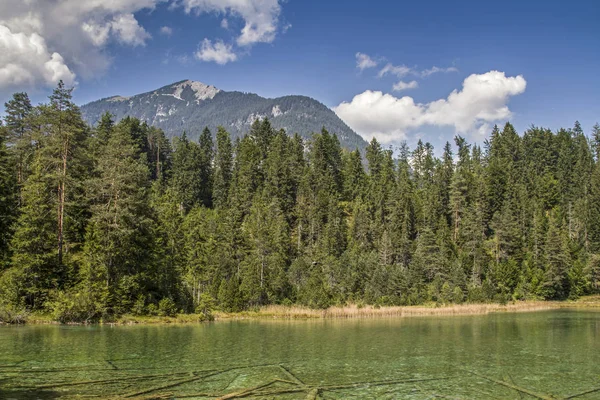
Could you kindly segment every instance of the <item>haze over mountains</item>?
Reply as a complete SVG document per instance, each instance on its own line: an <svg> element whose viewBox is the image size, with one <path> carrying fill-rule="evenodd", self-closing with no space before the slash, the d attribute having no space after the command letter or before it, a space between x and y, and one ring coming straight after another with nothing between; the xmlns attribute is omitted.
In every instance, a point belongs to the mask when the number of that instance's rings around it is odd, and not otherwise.
<svg viewBox="0 0 600 400"><path fill-rule="evenodd" d="M314 132L320 132L324 126L330 133L336 133L343 147L350 149L365 148L366 142L343 122L333 111L323 104L309 97L293 95L270 99L249 93L223 91L215 87L197 81L185 80L162 87L153 91L129 97L116 96L92 102L81 107L82 115L89 124L94 125L98 122L102 114L108 111L118 120L128 116L132 116L164 130L169 137L180 136L184 131L192 139L197 139L205 125L214 133L219 125L225 127L233 138L241 136L249 131L251 124L257 119L268 118L276 129L284 128L288 134L298 133L305 138L310 138Z"/></svg>

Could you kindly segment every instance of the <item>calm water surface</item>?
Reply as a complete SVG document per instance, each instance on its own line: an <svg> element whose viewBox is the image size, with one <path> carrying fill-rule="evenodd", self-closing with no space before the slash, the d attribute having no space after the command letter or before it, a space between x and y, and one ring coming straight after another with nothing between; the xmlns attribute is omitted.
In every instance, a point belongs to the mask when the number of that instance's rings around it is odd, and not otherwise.
<svg viewBox="0 0 600 400"><path fill-rule="evenodd" d="M600 312L563 310L545 312L456 317L434 317L345 320L273 321L239 321L194 325L170 326L93 327L45 326L0 327L0 398L31 399L88 396L92 398L119 397L212 398L234 393L250 398L319 399L373 398L392 399L431 399L435 398L488 399L567 398L600 399Z"/></svg>

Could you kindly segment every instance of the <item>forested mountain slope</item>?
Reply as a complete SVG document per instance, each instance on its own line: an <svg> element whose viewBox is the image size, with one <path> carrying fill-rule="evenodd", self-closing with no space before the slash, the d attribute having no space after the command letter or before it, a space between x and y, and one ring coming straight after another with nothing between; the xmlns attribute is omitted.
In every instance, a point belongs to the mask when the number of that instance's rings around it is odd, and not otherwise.
<svg viewBox="0 0 600 400"><path fill-rule="evenodd" d="M219 125L225 127L234 139L247 133L255 119L269 118L274 129L284 129L291 134L298 133L307 140L313 133L318 132L324 127L329 131L338 135L342 146L352 150L356 148L364 149L366 142L344 123L331 109L311 98L303 96L288 96L272 99L263 98L255 94L236 92L226 92L199 82L187 80L175 83L150 92L130 97L117 96L92 102L81 107L83 118L89 125L95 125L105 112L110 112L117 122L128 115L164 130L168 137L180 136L185 131L189 138L197 140L203 128L207 127L214 133Z"/></svg>

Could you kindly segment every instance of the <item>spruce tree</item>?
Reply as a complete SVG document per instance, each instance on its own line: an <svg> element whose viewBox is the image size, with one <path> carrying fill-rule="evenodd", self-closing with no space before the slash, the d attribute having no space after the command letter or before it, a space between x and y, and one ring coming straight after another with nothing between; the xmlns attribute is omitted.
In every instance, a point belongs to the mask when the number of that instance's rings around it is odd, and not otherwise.
<svg viewBox="0 0 600 400"><path fill-rule="evenodd" d="M4 135L0 135L0 271L4 269L4 265L8 260L10 252L9 244L12 233L12 227L16 217L17 207L17 192L16 179L14 173L14 163L12 158L9 153L4 140ZM5 130L0 121L0 131Z"/></svg>
<svg viewBox="0 0 600 400"><path fill-rule="evenodd" d="M29 173L29 169L33 154L33 140L32 117L33 107L27 94L23 92L14 93L11 100L5 103L5 115L4 120L6 128L2 131L5 139L5 144L10 145L15 158L16 170L16 177L18 188L22 186Z"/></svg>
<svg viewBox="0 0 600 400"><path fill-rule="evenodd" d="M128 128L122 125L117 127L100 153L97 166L97 177L88 182L92 195L91 216L87 231L84 252L84 266L81 271L84 288L92 294L107 308L108 312L118 314L129 310L138 296L144 294L147 288L144 284L151 270L152 250L152 221L150 217L148 194L150 173L146 157Z"/></svg>
<svg viewBox="0 0 600 400"><path fill-rule="evenodd" d="M555 211L551 216L545 246L545 251L546 265L543 286L543 294L546 299L567 299L570 289L568 272L572 262L568 246L568 232L565 230L557 216Z"/></svg>
<svg viewBox="0 0 600 400"><path fill-rule="evenodd" d="M206 207L211 207L213 202L213 161L214 153L212 135L209 129L205 127L200 136L199 141L199 156L200 180L199 185L200 189L199 198L201 203Z"/></svg>
<svg viewBox="0 0 600 400"><path fill-rule="evenodd" d="M231 184L233 161L233 152L231 140L228 132L223 127L219 127L217 131L216 140L217 141L214 165L213 196L213 202L216 207L225 207L228 203L229 188Z"/></svg>

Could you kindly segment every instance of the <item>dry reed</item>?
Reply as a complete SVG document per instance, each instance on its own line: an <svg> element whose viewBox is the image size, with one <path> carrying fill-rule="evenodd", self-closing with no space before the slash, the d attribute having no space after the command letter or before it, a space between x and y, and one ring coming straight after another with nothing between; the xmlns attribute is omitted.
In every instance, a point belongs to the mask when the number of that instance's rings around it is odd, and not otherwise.
<svg viewBox="0 0 600 400"><path fill-rule="evenodd" d="M289 319L334 318L357 318L392 317L439 316L470 315L488 314L495 312L528 312L555 309L561 307L556 302L518 302L505 305L495 304L471 304L440 306L392 306L382 307L349 305L340 307L332 307L322 310L318 310L300 306L292 306L272 305L263 307L256 311L236 313L216 313L216 319L272 318Z"/></svg>

